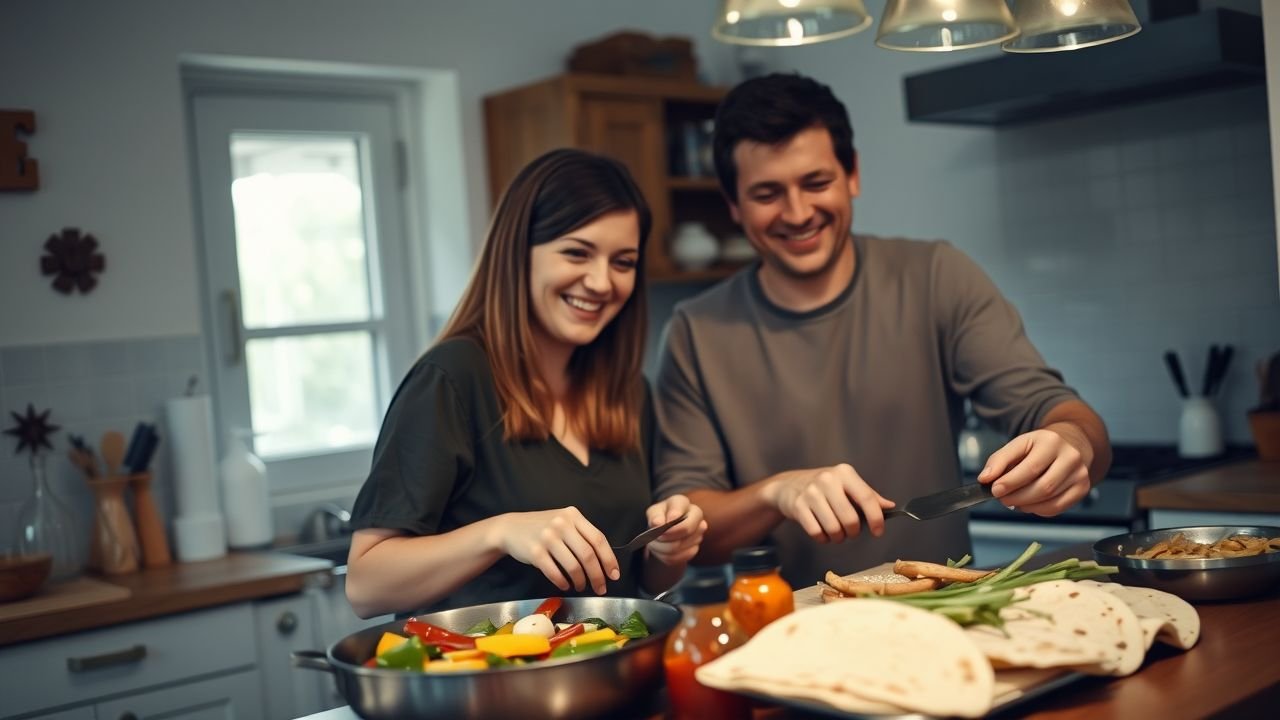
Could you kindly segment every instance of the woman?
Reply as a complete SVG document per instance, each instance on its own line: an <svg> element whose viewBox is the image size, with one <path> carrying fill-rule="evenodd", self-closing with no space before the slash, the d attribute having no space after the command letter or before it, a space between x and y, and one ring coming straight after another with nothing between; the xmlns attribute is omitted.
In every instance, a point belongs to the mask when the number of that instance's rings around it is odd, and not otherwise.
<svg viewBox="0 0 1280 720"><path fill-rule="evenodd" d="M639 587L656 592L673 584L696 553L705 527L701 510L679 495L651 506L649 462L652 439L652 411L641 368L646 331L643 248L651 224L649 208L624 166L612 160L577 150L555 150L535 160L518 174L500 201L470 285L438 342L415 364L394 396L376 445L371 473L355 502L347 581L348 600L361 616L556 595L571 590L634 596ZM632 557L616 558L609 546L683 514L686 519Z"/></svg>

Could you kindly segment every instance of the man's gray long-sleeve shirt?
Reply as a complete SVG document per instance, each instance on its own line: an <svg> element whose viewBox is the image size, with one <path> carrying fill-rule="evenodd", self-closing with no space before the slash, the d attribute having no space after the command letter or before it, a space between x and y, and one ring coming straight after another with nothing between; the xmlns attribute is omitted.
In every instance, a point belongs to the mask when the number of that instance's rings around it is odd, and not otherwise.
<svg viewBox="0 0 1280 720"><path fill-rule="evenodd" d="M661 432L655 467L659 498L699 489L734 490L784 471L849 463L878 492L902 506L911 498L957 486L961 479L955 447L966 396L980 416L1012 436L1037 428L1050 407L1077 396L1043 360L1027 338L1018 313L974 262L947 243L855 236L856 270L850 286L828 305L803 314L782 309L765 298L754 266L678 306L667 329L656 388L656 406ZM796 588L815 583L828 569L844 574L900 558L940 561L970 551L966 512L931 521L891 520L880 539L867 533L839 544L816 544L793 521L783 521L765 542L777 545L784 575Z"/></svg>

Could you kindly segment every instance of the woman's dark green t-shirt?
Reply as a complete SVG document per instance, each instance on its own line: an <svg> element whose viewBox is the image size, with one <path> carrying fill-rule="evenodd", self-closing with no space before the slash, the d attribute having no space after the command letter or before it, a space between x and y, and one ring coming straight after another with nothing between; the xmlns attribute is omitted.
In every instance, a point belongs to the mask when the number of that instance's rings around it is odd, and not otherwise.
<svg viewBox="0 0 1280 720"><path fill-rule="evenodd" d="M403 380L391 402L376 445L371 471L355 502L351 519L353 529L384 528L420 535L441 534L502 513L539 511L574 506L616 546L646 528L645 510L652 501L649 465L652 431L652 413L647 391L642 422L643 449L620 456L592 449L586 466L554 438L543 441L504 441L502 414L485 350L472 340L454 337L435 346L421 357ZM505 556L485 572L433 606L431 610L508 600L565 595L535 568ZM623 577L608 584L609 595L636 596L641 554L619 559Z"/></svg>

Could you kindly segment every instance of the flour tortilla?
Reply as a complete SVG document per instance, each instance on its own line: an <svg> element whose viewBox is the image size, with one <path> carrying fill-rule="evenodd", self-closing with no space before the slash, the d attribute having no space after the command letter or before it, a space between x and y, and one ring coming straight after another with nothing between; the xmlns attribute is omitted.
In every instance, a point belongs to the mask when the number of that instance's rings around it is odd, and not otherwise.
<svg viewBox="0 0 1280 720"><path fill-rule="evenodd" d="M1124 676L1133 673L1141 665L1145 652L1142 629L1136 614L1119 598L1093 587L1081 586L1073 581L1059 580L1019 588L1014 592L1017 602L1003 609L1000 616L1005 620L1004 630L982 625L968 628L966 632L996 668L1016 667L1031 668L1069 667L1088 674Z"/></svg>
<svg viewBox="0 0 1280 720"><path fill-rule="evenodd" d="M874 599L855 599L799 610L765 627L747 644L697 669L698 682L723 690L757 692L765 695L818 701L843 712L869 714L914 712L944 716L980 717L991 709L995 676L987 660L960 627L944 617L894 601Z"/></svg>
<svg viewBox="0 0 1280 720"><path fill-rule="evenodd" d="M1081 580L1078 584L1099 589L1120 598L1131 608L1138 617L1144 629L1144 641L1148 650L1155 639L1183 650L1189 649L1195 645L1200 635L1200 617L1192 605L1176 595L1151 588L1128 586L1116 583Z"/></svg>

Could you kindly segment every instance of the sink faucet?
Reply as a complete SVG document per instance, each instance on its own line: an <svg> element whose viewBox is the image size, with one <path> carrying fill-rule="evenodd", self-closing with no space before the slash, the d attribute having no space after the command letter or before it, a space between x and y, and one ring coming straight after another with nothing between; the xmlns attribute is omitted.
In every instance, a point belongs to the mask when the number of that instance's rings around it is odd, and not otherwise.
<svg viewBox="0 0 1280 720"><path fill-rule="evenodd" d="M350 512L333 503L325 503L309 513L304 521L299 537L299 541L304 544L330 540L349 535L351 531L349 524L350 520Z"/></svg>

